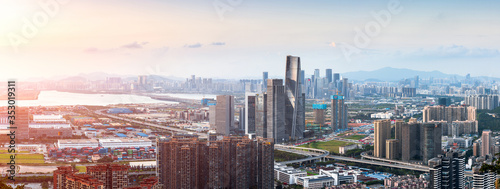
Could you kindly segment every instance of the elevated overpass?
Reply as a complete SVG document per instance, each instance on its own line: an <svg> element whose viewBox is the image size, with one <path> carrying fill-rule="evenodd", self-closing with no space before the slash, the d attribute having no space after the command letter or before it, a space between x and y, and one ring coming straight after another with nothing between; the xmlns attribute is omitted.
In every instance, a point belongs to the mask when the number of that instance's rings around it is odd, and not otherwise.
<svg viewBox="0 0 500 189"><path fill-rule="evenodd" d="M299 163L317 161L317 160L321 161L330 154L329 153L329 152L325 150L310 148L291 146L282 145L278 144L275 144L275 150L277 150L298 154L308 156L307 158L282 162L278 162L278 163L289 164Z"/></svg>

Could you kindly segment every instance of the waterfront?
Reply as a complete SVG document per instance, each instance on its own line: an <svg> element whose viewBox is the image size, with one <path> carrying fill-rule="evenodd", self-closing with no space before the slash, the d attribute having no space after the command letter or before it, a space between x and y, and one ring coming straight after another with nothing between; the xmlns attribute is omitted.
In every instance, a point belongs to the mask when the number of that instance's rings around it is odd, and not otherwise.
<svg viewBox="0 0 500 189"><path fill-rule="evenodd" d="M39 95L37 100L17 100L16 102L18 106L48 106L71 105L92 105L103 106L115 104L138 104L142 103L151 104L155 103L160 104L173 104L178 102L158 100L152 99L150 97L144 96L125 94L93 94L73 93L69 92L47 91L41 91ZM0 104L7 105L7 101L1 99Z"/></svg>

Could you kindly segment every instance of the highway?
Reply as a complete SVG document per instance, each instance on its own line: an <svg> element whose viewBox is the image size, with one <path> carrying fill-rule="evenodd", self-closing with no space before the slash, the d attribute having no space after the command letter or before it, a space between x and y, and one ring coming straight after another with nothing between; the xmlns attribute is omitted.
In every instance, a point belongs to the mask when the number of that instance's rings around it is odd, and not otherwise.
<svg viewBox="0 0 500 189"><path fill-rule="evenodd" d="M282 162L277 162L280 163L287 164L300 163L319 159L324 158L329 155L329 152L324 150L317 149L291 146L282 145L278 144L275 144L275 149L278 150L293 153L309 156L307 157L309 158L294 160Z"/></svg>
<svg viewBox="0 0 500 189"><path fill-rule="evenodd" d="M191 133L199 136L202 138L207 138L208 135L205 133L200 133L188 131L172 127L165 126L152 123L145 122L121 117L103 113L106 109L102 109L100 110L96 110L95 113L99 115L104 116L110 117L116 119L122 120L134 123L145 125L158 128L167 130L179 133Z"/></svg>
<svg viewBox="0 0 500 189"><path fill-rule="evenodd" d="M411 165L394 164L383 162L371 160L357 159L352 158L348 157L338 156L331 155L326 157L327 159L331 159L345 161L360 163L367 164L382 166L387 167L397 168L411 170L426 172L429 172L429 168L424 166L416 165L411 164Z"/></svg>

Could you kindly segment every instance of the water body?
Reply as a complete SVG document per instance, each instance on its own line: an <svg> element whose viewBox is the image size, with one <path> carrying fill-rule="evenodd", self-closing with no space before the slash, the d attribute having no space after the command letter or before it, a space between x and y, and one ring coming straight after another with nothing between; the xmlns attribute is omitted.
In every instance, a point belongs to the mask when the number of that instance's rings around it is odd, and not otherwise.
<svg viewBox="0 0 500 189"><path fill-rule="evenodd" d="M173 93L163 93L159 94L157 93L153 93L150 95L159 96L168 96L178 98L188 99L195 100L200 100L204 98L211 98L216 99L216 96L218 95L212 94L191 94Z"/></svg>
<svg viewBox="0 0 500 189"><path fill-rule="evenodd" d="M165 101L152 99L150 97L144 96L125 94L93 94L73 93L69 92L47 91L41 91L39 95L37 100L17 100L16 102L18 106L48 106L71 105L92 105L103 106L115 104L142 104L140 103L151 104L153 103L158 104L174 104L178 102ZM8 105L6 100L0 100L0 106L6 106Z"/></svg>

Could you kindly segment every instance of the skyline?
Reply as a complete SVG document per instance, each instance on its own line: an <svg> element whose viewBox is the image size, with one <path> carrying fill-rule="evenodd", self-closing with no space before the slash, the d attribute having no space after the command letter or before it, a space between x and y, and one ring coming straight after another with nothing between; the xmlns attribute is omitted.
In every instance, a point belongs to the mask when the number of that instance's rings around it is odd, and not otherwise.
<svg viewBox="0 0 500 189"><path fill-rule="evenodd" d="M414 1L400 1L366 2L361 6L354 3L337 1L331 2L324 1L315 5L306 2L290 1L259 2L242 0L240 4L230 5L223 1L177 2L148 1L139 3L128 0L124 1L113 0L104 2L92 1L70 1L49 17L46 26L37 27L38 32L15 50L9 41L11 34L21 35L25 17L29 21L31 17L44 10L41 6L29 1L2 2L0 9L0 22L4 27L0 28L0 61L7 66L0 73L1 79L16 78L21 79L60 76L73 76L82 73L102 72L121 75L158 75L184 78L194 75L205 77L236 79L243 78L259 78L263 71L268 71L270 76L283 75L286 55L299 56L307 75L312 74L313 70L331 68L337 73L375 70L386 67L403 68L425 71L437 70L449 74L500 77L500 73L496 72L500 67L497 63L500 59L500 45L494 42L500 39L499 30L500 13L496 12L500 2L488 1L475 2L459 1L448 2ZM400 12L392 15L387 25L381 28L379 34L370 38L367 47L347 58L342 52L343 43L355 46L356 28L363 30L365 26L377 20L372 12L386 11L390 2L401 2L397 7ZM229 5L232 10L219 13L214 5Z"/></svg>

